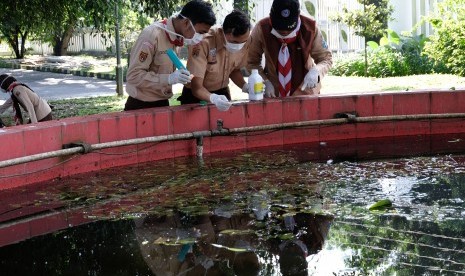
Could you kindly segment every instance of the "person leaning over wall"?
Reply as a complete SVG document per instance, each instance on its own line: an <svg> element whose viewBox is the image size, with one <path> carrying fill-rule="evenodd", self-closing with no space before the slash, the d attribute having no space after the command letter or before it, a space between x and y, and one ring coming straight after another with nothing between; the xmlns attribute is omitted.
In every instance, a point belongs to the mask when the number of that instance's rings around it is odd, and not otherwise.
<svg viewBox="0 0 465 276"><path fill-rule="evenodd" d="M179 14L158 22L153 23L142 31L131 50L131 57L127 75L126 91L129 95L124 110L132 110L146 108L165 106L169 106L169 99L173 96L172 89L172 85L178 83L185 84L190 82L191 77L189 71L182 69L174 71L174 67L167 54L167 50L171 49L175 50L184 45L193 45L199 43L202 39L204 34L208 32L211 26L216 23L216 18L210 3L198 0L194 0L189 2L184 6Z"/></svg>
<svg viewBox="0 0 465 276"><path fill-rule="evenodd" d="M29 87L27 85L17 81L13 76L6 74L2 74L0 77L0 87L3 92L11 94L10 98L8 98L0 108L0 114L4 113L8 108L13 107L14 113L14 120L16 125L24 124L21 108L22 108L28 113L30 118L28 123L34 123L52 120L52 109L45 99L43 99L38 95Z"/></svg>
<svg viewBox="0 0 465 276"><path fill-rule="evenodd" d="M187 68L194 76L190 84L185 85L183 89L182 94L178 99L182 104L198 103L202 100L212 102L220 111L225 111L229 109L231 105L231 94L228 86L230 79L247 94L247 84L241 72L241 68L246 67L246 58L249 45L248 41L250 34L251 25L248 17L245 13L235 10L225 17L222 27L212 27L201 43L189 47L189 54L187 64Z"/></svg>
<svg viewBox="0 0 465 276"><path fill-rule="evenodd" d="M316 21L300 14L300 4L298 0L274 0L271 7L270 16L259 21L254 28L251 35L251 43L248 55L248 69L258 69L265 82L265 97L282 97L302 95L314 95L320 93L321 85L321 80L327 73L332 65L332 55L317 25ZM265 58L265 69L261 67L262 53Z"/></svg>

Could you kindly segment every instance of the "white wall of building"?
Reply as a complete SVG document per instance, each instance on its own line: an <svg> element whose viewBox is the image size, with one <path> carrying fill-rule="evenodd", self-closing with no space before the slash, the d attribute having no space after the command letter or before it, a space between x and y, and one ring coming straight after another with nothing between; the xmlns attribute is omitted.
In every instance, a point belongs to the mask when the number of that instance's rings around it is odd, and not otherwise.
<svg viewBox="0 0 465 276"><path fill-rule="evenodd" d="M421 21L424 17L430 15L434 11L436 4L441 0L390 0L391 4L394 8L394 12L392 16L394 19L388 23L388 27L393 30L400 34L404 33L416 35L423 34L427 36L431 35L433 32L432 26L429 23Z"/></svg>

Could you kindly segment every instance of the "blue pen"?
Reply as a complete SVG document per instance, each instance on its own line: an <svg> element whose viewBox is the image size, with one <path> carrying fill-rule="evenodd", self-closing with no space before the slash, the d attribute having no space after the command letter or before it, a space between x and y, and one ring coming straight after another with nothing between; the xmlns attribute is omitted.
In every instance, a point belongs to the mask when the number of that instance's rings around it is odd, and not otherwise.
<svg viewBox="0 0 465 276"><path fill-rule="evenodd" d="M187 70L183 63L181 61L173 50L171 48L167 50L167 54L170 59L177 69L183 69Z"/></svg>

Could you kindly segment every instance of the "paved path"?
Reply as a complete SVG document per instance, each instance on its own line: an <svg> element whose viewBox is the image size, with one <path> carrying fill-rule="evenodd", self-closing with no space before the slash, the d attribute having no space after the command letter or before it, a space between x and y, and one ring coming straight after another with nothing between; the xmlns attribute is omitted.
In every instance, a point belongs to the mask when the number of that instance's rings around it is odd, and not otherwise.
<svg viewBox="0 0 465 276"><path fill-rule="evenodd" d="M0 74L8 73L12 75L29 86L42 97L46 99L57 99L76 98L102 96L116 95L116 82L112 80L108 80L93 78L76 76L69 74L65 74L19 69L0 68ZM7 95L1 92L0 100L4 100Z"/></svg>
<svg viewBox="0 0 465 276"><path fill-rule="evenodd" d="M116 81L89 77L82 77L66 74L19 69L0 68L0 74L11 74L19 80L29 86L42 97L48 100L90 97L116 95ZM240 89L231 83L231 90L233 99L238 100L245 99L247 98L247 94L242 93ZM182 85L178 84L173 86L174 93L181 93L182 89ZM7 98L7 94L3 93L0 93L0 105Z"/></svg>

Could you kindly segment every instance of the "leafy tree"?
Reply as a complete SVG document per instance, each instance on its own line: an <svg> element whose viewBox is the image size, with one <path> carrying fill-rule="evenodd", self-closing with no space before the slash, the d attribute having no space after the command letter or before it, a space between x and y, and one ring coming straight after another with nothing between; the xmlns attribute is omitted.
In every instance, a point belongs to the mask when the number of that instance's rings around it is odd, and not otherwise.
<svg viewBox="0 0 465 276"><path fill-rule="evenodd" d="M345 23L346 25L355 29L354 34L364 37L366 42L370 39L381 37L387 28L387 23L391 16L394 10L392 6L389 4L389 0L356 0L363 5L363 9L355 10L350 10L346 7L343 8L343 12L335 16L334 20L338 22ZM367 75L368 68L367 45L365 42L365 75Z"/></svg>
<svg viewBox="0 0 465 276"><path fill-rule="evenodd" d="M151 23L153 19L147 15L144 11L140 10L136 10L130 7L123 7L120 11L121 18L120 19L119 30L123 52L125 52L130 48L131 48L133 43L136 39L139 31ZM112 29L111 33L114 31Z"/></svg>
<svg viewBox="0 0 465 276"><path fill-rule="evenodd" d="M55 55L65 55L71 38L76 28L81 27L92 27L94 31L113 33L115 24L115 5L118 4L120 10L136 10L140 15L149 14L157 18L169 16L187 2L182 0L84 0L77 1L61 0L17 0L15 1L7 1L2 7L4 13L9 15L0 21L0 37L6 40L14 51L17 58L23 58L25 54L26 50L24 45L29 36L35 35L45 41L51 43ZM142 16L138 20L142 23L148 23Z"/></svg>
<svg viewBox="0 0 465 276"><path fill-rule="evenodd" d="M465 0L445 0L442 2L438 3L435 14L426 19L434 26L436 32L430 37L430 41L425 44L425 51L428 56L435 60L436 63L444 66L453 73L465 77Z"/></svg>
<svg viewBox="0 0 465 276"><path fill-rule="evenodd" d="M115 5L123 5L128 3L126 1L110 0L109 1L103 0L96 1L92 0L71 1L65 0L47 0L43 2L42 7L47 11L47 18L43 19L44 23L42 33L43 40L49 42L53 47L54 56L66 55L69 42L76 28L90 26L96 30L101 30L106 31L115 25Z"/></svg>
<svg viewBox="0 0 465 276"><path fill-rule="evenodd" d="M14 1L2 1L2 11L4 15L0 21L0 37L6 41L14 51L16 58L23 58L26 52L25 43L29 36L40 27L43 15L37 8L42 1L40 0L18 0Z"/></svg>

